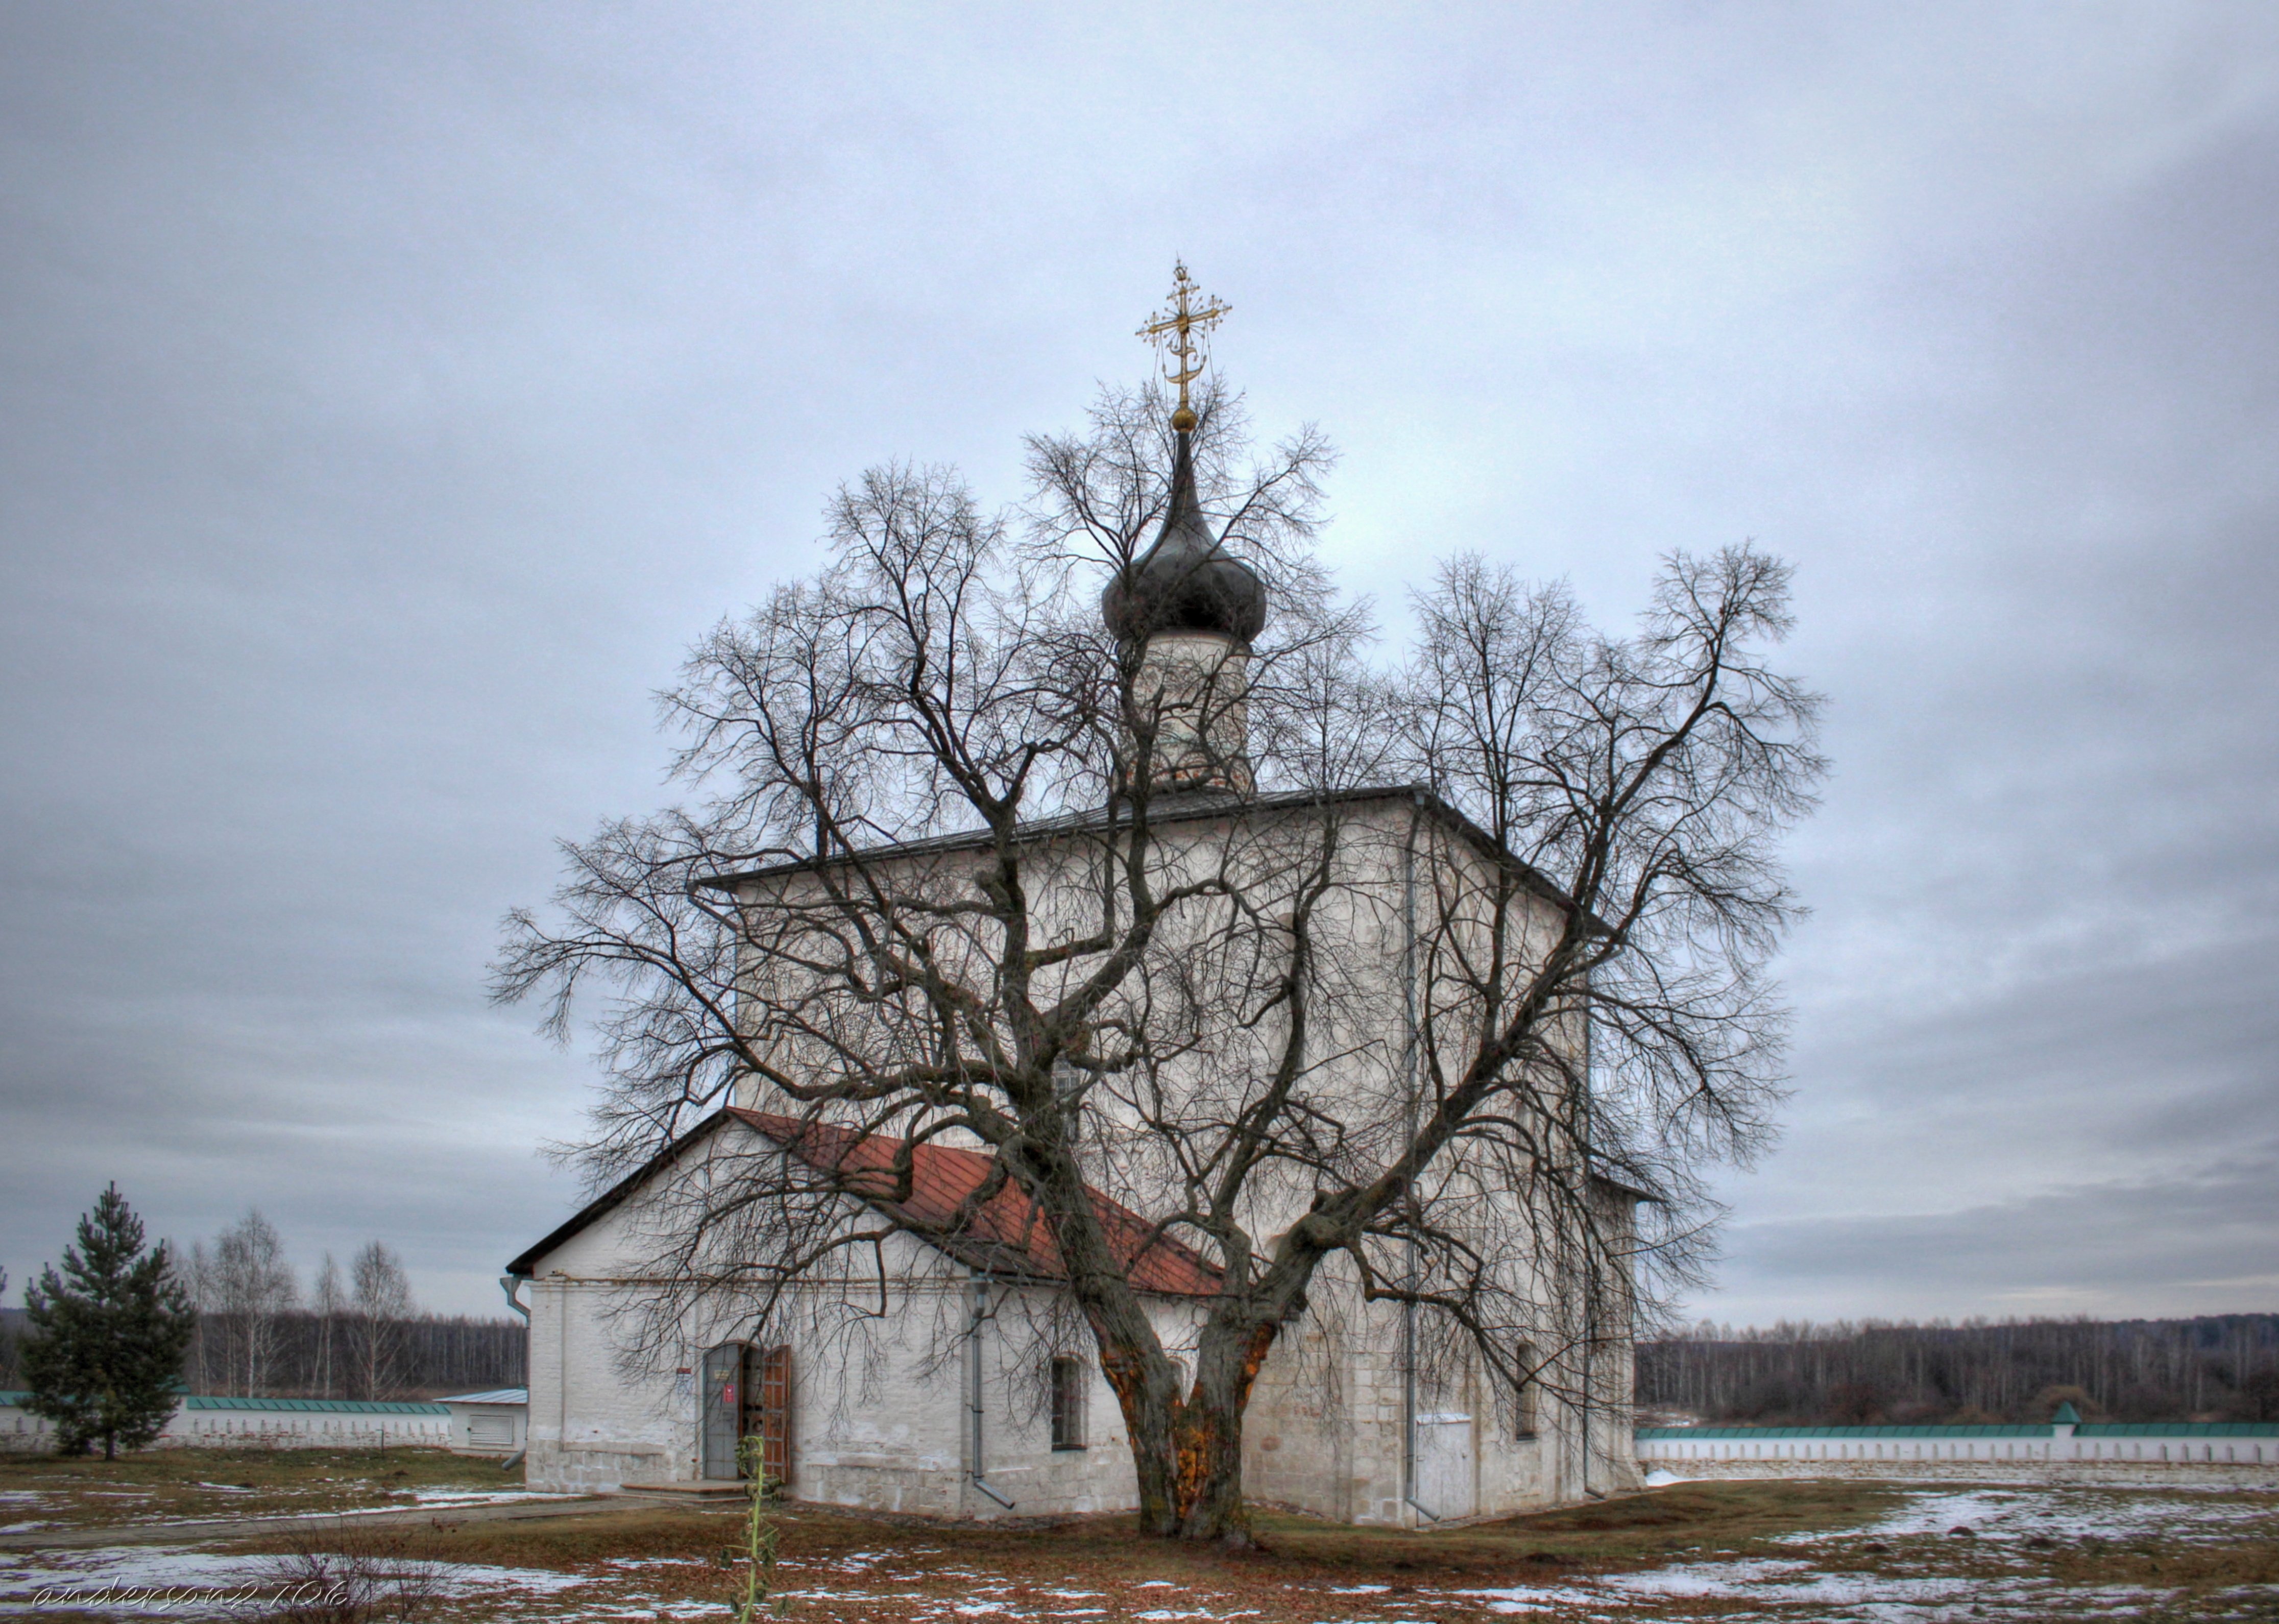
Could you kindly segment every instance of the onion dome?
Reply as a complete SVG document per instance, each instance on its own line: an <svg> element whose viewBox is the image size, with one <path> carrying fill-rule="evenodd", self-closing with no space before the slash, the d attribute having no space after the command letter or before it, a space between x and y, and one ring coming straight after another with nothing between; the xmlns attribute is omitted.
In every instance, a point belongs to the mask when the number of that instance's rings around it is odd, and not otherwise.
<svg viewBox="0 0 2279 1624"><path fill-rule="evenodd" d="M1261 632L1266 621L1266 590L1256 574L1222 548L1206 525L1196 494L1190 433L1183 428L1177 433L1171 494L1161 532L1147 553L1115 576L1102 594L1101 612L1109 629L1124 644L1139 646L1160 632L1216 633L1246 647Z"/></svg>

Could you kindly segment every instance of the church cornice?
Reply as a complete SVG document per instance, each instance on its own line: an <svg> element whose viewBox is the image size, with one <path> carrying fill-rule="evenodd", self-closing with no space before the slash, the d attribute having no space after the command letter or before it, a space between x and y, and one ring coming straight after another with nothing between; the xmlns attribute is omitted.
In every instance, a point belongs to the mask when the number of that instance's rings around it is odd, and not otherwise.
<svg viewBox="0 0 2279 1624"><path fill-rule="evenodd" d="M1400 800L1410 801L1425 815L1457 834L1485 857L1518 877L1527 890L1563 912L1575 908L1571 897L1541 871L1513 854L1462 812L1425 786L1412 784L1365 786L1337 791L1301 790L1248 794L1215 789L1151 793L1145 806L1150 829L1223 819ZM729 892L756 882L807 872L832 871L862 864L992 848L996 841L993 831L979 829L888 843L832 855L790 858L710 876L693 882L689 889ZM1099 809L1042 818L1017 826L1014 839L1024 846L1076 836L1109 834L1132 828L1135 820L1131 800L1121 797ZM1608 927L1595 917L1590 923L1602 931Z"/></svg>

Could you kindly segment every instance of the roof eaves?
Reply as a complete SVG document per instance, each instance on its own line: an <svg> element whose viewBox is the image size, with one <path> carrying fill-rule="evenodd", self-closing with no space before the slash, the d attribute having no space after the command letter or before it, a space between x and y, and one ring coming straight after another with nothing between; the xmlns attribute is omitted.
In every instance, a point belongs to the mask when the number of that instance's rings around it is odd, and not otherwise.
<svg viewBox="0 0 2279 1624"><path fill-rule="evenodd" d="M1601 1172L1593 1171L1587 1176L1593 1184L1638 1202L1662 1206L1669 1205L1664 1198Z"/></svg>
<svg viewBox="0 0 2279 1624"><path fill-rule="evenodd" d="M1298 789L1248 798L1214 793L1175 796L1168 808L1150 808L1151 826L1190 823L1234 813L1286 810L1313 805L1355 804L1381 800L1407 799L1449 825L1489 857L1519 874L1528 889L1562 909L1575 906L1563 890L1535 867L1515 855L1455 807L1424 785L1402 784L1324 792ZM830 857L802 857L702 877L691 883L691 889L729 891L755 881L792 874L819 872L858 860L870 862L983 849L996 838L985 829L924 837ZM1026 845L1110 825L1106 808L1095 811L1059 814L1017 827L1015 838ZM1602 931L1609 928L1593 915L1589 923Z"/></svg>
<svg viewBox="0 0 2279 1624"><path fill-rule="evenodd" d="M530 1278L537 1261L627 1199L638 1186L663 1165L717 1127L731 1115L730 1108L723 1107L664 1146L641 1165L593 1199L505 1267L508 1275Z"/></svg>

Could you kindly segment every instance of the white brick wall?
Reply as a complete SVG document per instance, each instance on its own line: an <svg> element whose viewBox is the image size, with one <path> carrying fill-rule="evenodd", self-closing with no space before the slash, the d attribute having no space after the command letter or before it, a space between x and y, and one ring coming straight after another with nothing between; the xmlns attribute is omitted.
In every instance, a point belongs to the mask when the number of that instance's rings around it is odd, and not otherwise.
<svg viewBox="0 0 2279 1624"><path fill-rule="evenodd" d="M996 1287L982 1345L986 1482L1016 1503L1009 1513L971 1484L967 1277L932 1249L903 1237L891 1245L888 1276L902 1282L886 1320L863 1337L819 1352L794 1336L794 1498L882 1510L982 1518L1132 1509L1137 1484L1119 1407L1088 1345L1075 1348L1090 1370L1086 1449L1054 1452L1041 1381L1029 1380L1052 1352L1033 1337L1047 1308L1042 1292ZM731 1337L733 1326L693 1337L671 1366L627 1372L608 1309L628 1291L630 1207L606 1214L537 1264L532 1286L528 1481L532 1488L595 1492L642 1481L693 1481L700 1475L696 1379L705 1345ZM1333 1352L1301 1341L1276 1346L1261 1373L1246 1429L1246 1490L1254 1498L1355 1523L1413 1527L1429 1520L1402 1499L1403 1404L1397 1309L1377 1304ZM1485 1516L1573 1501L1584 1494L1580 1432L1573 1413L1546 1401L1535 1440L1513 1439L1498 1406L1469 1391L1451 1400L1469 1409L1474 1481L1467 1515ZM1588 1489L1603 1493L1636 1485L1625 1416L1613 1411L1597 1419ZM1155 1307L1167 1346L1191 1344L1195 1306L1164 1299ZM1601 1384L1627 1388L1627 1371L1608 1370Z"/></svg>
<svg viewBox="0 0 2279 1624"><path fill-rule="evenodd" d="M177 1410L152 1447L374 1449L396 1446L450 1447L454 1442L451 1418L444 1410L367 1409L347 1405L318 1412L285 1407L210 1409L187 1406ZM43 1452L54 1448L54 1425L13 1404L0 1404L0 1452Z"/></svg>

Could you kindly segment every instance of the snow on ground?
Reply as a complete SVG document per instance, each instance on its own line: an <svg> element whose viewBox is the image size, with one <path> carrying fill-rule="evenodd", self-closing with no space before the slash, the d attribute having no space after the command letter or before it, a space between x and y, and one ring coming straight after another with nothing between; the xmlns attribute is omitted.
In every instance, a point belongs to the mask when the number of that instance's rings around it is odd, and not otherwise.
<svg viewBox="0 0 2279 1624"><path fill-rule="evenodd" d="M1529 1614L1560 1608L1588 1609L1597 1618L1660 1619L1672 1602L1745 1603L1769 1611L1743 1614L1721 1611L1720 1619L1779 1617L1812 1619L1817 1624L1856 1618L1892 1624L2013 1613L2039 1619L2056 1603L2068 1614L2092 1616L2141 1608L2149 1593L2134 1590L2087 1593L2018 1581L1991 1581L1980 1577L1913 1577L1820 1572L1808 1561L1746 1561L1697 1563L1556 1585L1457 1590L1452 1594L1486 1601L1498 1613Z"/></svg>
<svg viewBox="0 0 2279 1624"><path fill-rule="evenodd" d="M546 1501L588 1498L584 1496L526 1490L431 1489L405 1491L416 1504L424 1508L466 1506L530 1501Z"/></svg>
<svg viewBox="0 0 2279 1624"><path fill-rule="evenodd" d="M290 1582L290 1569L278 1559L219 1555L178 1546L139 1546L43 1551L0 1556L0 1616L36 1616L72 1605L104 1616L197 1619L229 1614L235 1597ZM514 1590L535 1596L547 1595L592 1582L583 1576L545 1570L438 1562L417 1565L441 1593L458 1596Z"/></svg>
<svg viewBox="0 0 2279 1624"><path fill-rule="evenodd" d="M1984 1539L2018 1540L2037 1536L2065 1541L2097 1538L2118 1541L2152 1537L2172 1540L2221 1539L2270 1514L2252 1503L2205 1496L2208 1491L2181 1490L2156 1496L2081 1488L2057 1492L1991 1488L1974 1490L1919 1493L1903 1508L1862 1531L1866 1536L1899 1537L1950 1533L1960 1527ZM1789 1536L1787 1544L1810 1540L1816 1536Z"/></svg>
<svg viewBox="0 0 2279 1624"><path fill-rule="evenodd" d="M50 1507L58 1498L41 1490L0 1490L0 1511L35 1511ZM35 1519L0 1524L0 1535L29 1532L57 1525L54 1519Z"/></svg>
<svg viewBox="0 0 2279 1624"><path fill-rule="evenodd" d="M1922 1624L2065 1617L2084 1621L2139 1614L2172 1593L2117 1586L2068 1588L2034 1568L2030 1552L2046 1542L2235 1542L2255 1539L2268 1507L2212 1494L1917 1484L1878 1521L1839 1532L1789 1536L1777 1557L1699 1554L1640 1571L1481 1588L1393 1587L1347 1581L1292 1587L1300 1617L1351 1624L1368 1617L1408 1624L1451 1613L1540 1614L1573 1623L1638 1624L1706 1613L1724 1620L1810 1620L1812 1624ZM1207 1585L1144 1580L1101 1592L1074 1574L1046 1590L984 1567L937 1566L941 1547L911 1545L783 1564L782 1593L829 1613L916 1624L1118 1618L1163 1624L1206 1624L1257 1617L1257 1612ZM111 1618L220 1619L228 1596L252 1583L276 1583L290 1564L171 1546L0 1553L0 1617L31 1615L73 1600L41 1595L63 1586L87 1612ZM418 1564L446 1594L495 1601L503 1616L688 1621L725 1615L721 1603L659 1597L654 1588L711 1565L701 1557L618 1557L588 1574L443 1562ZM2002 1552L2001 1571L1958 1575L1941 1553L1987 1548ZM2279 1602L2279 1589L2232 1597L2244 1616ZM1880 1541L1933 1541L1891 1552ZM1880 1571L1861 1571L1864 1545ZM506 1491L488 1498L538 1498Z"/></svg>
<svg viewBox="0 0 2279 1624"><path fill-rule="evenodd" d="M634 1570L650 1568L698 1567L710 1566L703 1559L694 1557L611 1558L603 1565L613 1569Z"/></svg>
<svg viewBox="0 0 2279 1624"><path fill-rule="evenodd" d="M2137 1613L2165 1593L2122 1586L2068 1588L2040 1577L1830 1572L1801 1552L1796 1559L1693 1561L1554 1584L1455 1591L1512 1614L1582 1607L1612 1618L1647 1616L1629 1610L1678 1601L1751 1604L1772 1611L1723 1617L1808 1617L1815 1620L1873 1620L1893 1623L1984 1617L2122 1616ZM1963 1490L1926 1487L1910 1494L1901 1507L1863 1528L1837 1535L1804 1531L1775 1542L1794 1547L1822 1545L1854 1553L1868 1542L1968 1533L1976 1540L2058 1545L2093 1540L2217 1543L2252 1537L2270 1515L2267 1505L2206 1495L2080 1489L1991 1488ZM2279 1593L2243 1594L2242 1599L2265 1607L2279 1601Z"/></svg>

